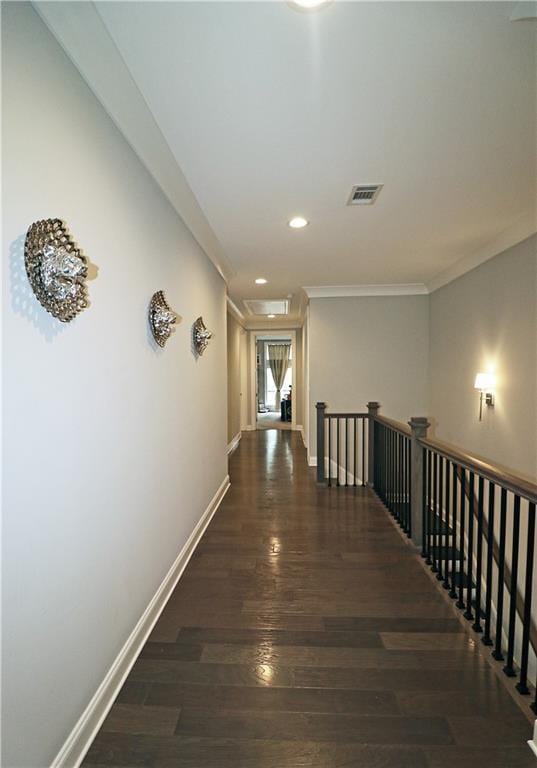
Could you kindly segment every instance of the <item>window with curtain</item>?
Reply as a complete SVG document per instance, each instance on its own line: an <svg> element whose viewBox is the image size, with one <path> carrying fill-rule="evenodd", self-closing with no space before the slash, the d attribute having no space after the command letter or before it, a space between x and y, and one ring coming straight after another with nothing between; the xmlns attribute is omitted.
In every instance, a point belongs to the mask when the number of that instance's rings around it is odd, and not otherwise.
<svg viewBox="0 0 537 768"><path fill-rule="evenodd" d="M279 410L280 406L280 400L286 397L290 390L292 383L292 349L290 343L279 343L265 344L265 403L270 410ZM281 373L281 366L277 362L271 361L271 347L279 348L279 351L272 349L272 356L278 355L283 357L285 370L283 377L279 379L280 383L280 391L278 392L277 382L274 377L273 366L276 370L276 374ZM285 352L280 348L285 347Z"/></svg>

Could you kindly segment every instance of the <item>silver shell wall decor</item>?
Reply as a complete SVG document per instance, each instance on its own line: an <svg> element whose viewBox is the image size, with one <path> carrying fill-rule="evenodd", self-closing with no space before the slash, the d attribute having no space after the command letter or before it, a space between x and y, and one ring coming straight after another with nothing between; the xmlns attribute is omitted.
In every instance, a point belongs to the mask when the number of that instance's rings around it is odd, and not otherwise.
<svg viewBox="0 0 537 768"><path fill-rule="evenodd" d="M68 322L89 305L85 281L87 277L87 261L74 241L70 236L65 224L60 219L48 219L33 223L28 230L25 242L25 266L28 278L35 296L43 307L61 322Z"/></svg>
<svg viewBox="0 0 537 768"><path fill-rule="evenodd" d="M152 295L149 307L149 322L153 336L156 342L160 347L164 347L168 339L174 330L174 326L178 319L178 315L171 310L165 298L163 291L158 291Z"/></svg>
<svg viewBox="0 0 537 768"><path fill-rule="evenodd" d="M193 332L193 343L195 350L198 355L202 355L213 335L206 327L201 316L194 322L192 330Z"/></svg>

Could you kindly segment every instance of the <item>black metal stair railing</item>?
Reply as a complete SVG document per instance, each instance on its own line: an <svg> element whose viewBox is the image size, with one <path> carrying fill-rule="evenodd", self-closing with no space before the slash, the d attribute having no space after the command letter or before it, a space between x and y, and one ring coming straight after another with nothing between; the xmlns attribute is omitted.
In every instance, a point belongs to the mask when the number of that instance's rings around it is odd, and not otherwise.
<svg viewBox="0 0 537 768"><path fill-rule="evenodd" d="M493 658L502 664L507 677L519 677L516 687L520 694L533 696L531 707L537 713L537 631L535 619L537 580L535 564L537 485L467 453L427 437L427 419L413 418L408 426L379 415L379 404L369 403L367 413L327 413L325 403L317 403L317 480L329 486L370 485L404 531L421 550L422 556L485 646L490 646Z"/></svg>
<svg viewBox="0 0 537 768"><path fill-rule="evenodd" d="M532 605L534 601L537 487L470 456L434 441L425 439L421 441L424 471L422 555L435 573L484 644L493 647L492 658L504 663L503 670L508 677L519 677L516 687L522 695L531 695L528 679L531 654L535 665L537 634L532 614ZM530 706L537 712L537 697Z"/></svg>
<svg viewBox="0 0 537 768"><path fill-rule="evenodd" d="M411 538L412 532L410 484L411 450L410 430L402 425L390 424L385 420L375 419L373 423L374 437L374 445L373 486L377 494L406 534Z"/></svg>
<svg viewBox="0 0 537 768"><path fill-rule="evenodd" d="M368 413L327 413L325 404L320 402L317 406L317 482L325 482L329 486L366 486L368 467Z"/></svg>

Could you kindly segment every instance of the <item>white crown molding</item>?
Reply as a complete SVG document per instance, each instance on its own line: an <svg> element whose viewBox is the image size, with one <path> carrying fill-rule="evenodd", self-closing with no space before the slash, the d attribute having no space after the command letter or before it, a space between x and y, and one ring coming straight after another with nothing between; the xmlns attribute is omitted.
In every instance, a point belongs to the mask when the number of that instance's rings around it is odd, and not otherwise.
<svg viewBox="0 0 537 768"><path fill-rule="evenodd" d="M233 277L234 271L179 165L97 9L93 2L48 2L34 1L34 7L103 107L181 218L205 253L226 281Z"/></svg>
<svg viewBox="0 0 537 768"><path fill-rule="evenodd" d="M227 304L229 313L233 315L237 319L241 325L244 325L244 315L228 295L227 298Z"/></svg>
<svg viewBox="0 0 537 768"><path fill-rule="evenodd" d="M443 271L426 284L430 294L485 262L532 236L537 232L537 213L521 216L515 224L499 234L485 246L473 252L462 257L447 269Z"/></svg>
<svg viewBox="0 0 537 768"><path fill-rule="evenodd" d="M304 286L303 289L309 299L320 298L337 298L354 297L377 296L394 296L421 295L429 293L427 287L424 283L411 283L409 284L372 284L337 286Z"/></svg>

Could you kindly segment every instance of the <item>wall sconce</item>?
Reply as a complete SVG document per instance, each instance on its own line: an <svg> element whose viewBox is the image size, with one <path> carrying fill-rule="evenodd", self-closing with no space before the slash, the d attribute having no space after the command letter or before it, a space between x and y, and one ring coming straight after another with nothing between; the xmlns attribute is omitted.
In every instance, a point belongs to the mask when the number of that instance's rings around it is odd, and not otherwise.
<svg viewBox="0 0 537 768"><path fill-rule="evenodd" d="M494 396L493 392L496 383L494 374L481 372L476 375L474 386L474 388L480 392L479 419L482 422L482 414L483 398L485 398L485 402L487 406L492 407L494 406Z"/></svg>

